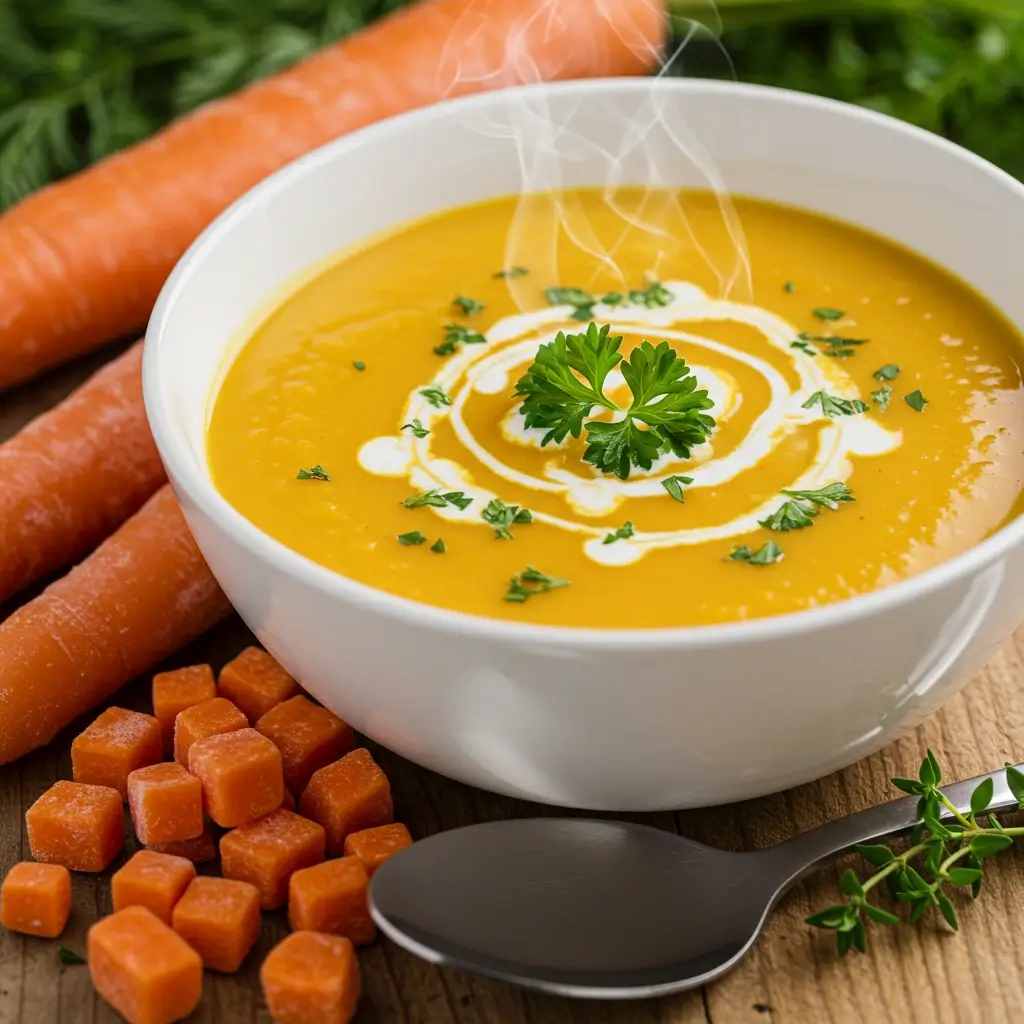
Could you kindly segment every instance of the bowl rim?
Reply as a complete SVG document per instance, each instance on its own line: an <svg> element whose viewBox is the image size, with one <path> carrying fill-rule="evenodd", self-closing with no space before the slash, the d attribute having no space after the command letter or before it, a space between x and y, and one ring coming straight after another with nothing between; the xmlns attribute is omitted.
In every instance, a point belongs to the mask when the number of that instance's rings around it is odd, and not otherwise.
<svg viewBox="0 0 1024 1024"><path fill-rule="evenodd" d="M179 293L186 289L205 256L236 223L257 212L267 197L289 188L318 166L333 163L352 149L416 123L426 123L501 101L510 93L593 94L669 89L681 93L725 93L831 112L909 135L925 145L951 153L1015 191L1024 201L1024 184L982 157L934 133L873 110L811 94L769 86L715 80L654 77L588 79L526 85L450 99L400 114L344 135L284 165L234 201L191 243L162 287L147 326L143 360L143 393L147 414L157 447L174 486L221 530L235 538L247 554L331 598L350 602L402 625L511 646L529 644L542 647L593 650L685 650L749 644L838 627L883 614L980 573L1024 541L1024 515L1017 517L967 551L909 578L880 589L816 607L759 618L695 626L607 629L523 623L435 606L384 591L319 564L278 541L242 515L218 492L208 472L196 469L165 402L159 369L168 319Z"/></svg>

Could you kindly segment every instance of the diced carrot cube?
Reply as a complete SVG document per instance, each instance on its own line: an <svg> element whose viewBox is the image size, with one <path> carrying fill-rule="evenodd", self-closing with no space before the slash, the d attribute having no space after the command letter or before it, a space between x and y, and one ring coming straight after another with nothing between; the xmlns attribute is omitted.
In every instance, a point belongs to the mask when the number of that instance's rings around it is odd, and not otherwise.
<svg viewBox="0 0 1024 1024"><path fill-rule="evenodd" d="M221 869L224 877L250 882L260 890L262 909L274 909L286 903L289 878L295 871L324 861L325 835L321 826L298 815L282 809L228 832L220 839Z"/></svg>
<svg viewBox="0 0 1024 1024"><path fill-rule="evenodd" d="M202 782L204 806L209 817L220 826L230 828L258 818L280 807L283 799L284 787L281 754L273 743L252 728L211 736L192 745L189 751L189 771Z"/></svg>
<svg viewBox="0 0 1024 1024"><path fill-rule="evenodd" d="M282 755L286 785L296 794L302 793L314 772L338 759L353 748L353 735L350 726L327 709L314 703L304 696L298 695L277 705L260 718L255 727L277 745Z"/></svg>
<svg viewBox="0 0 1024 1024"><path fill-rule="evenodd" d="M344 855L357 857L363 864L370 878L382 864L393 855L412 844L413 840L406 826L400 823L394 823L364 830L348 835L344 843Z"/></svg>
<svg viewBox="0 0 1024 1024"><path fill-rule="evenodd" d="M347 1024L354 1016L361 991L359 968L352 942L346 938L305 931L290 934L269 953L261 968L260 975L265 999L271 1016L277 1024Z"/></svg>
<svg viewBox="0 0 1024 1024"><path fill-rule="evenodd" d="M393 822L393 806L390 785L385 775L365 748L358 748L332 764L315 772L300 800L300 813L323 825L327 834L327 850L329 854L342 854L345 839L349 834Z"/></svg>
<svg viewBox="0 0 1024 1024"><path fill-rule="evenodd" d="M357 945L372 942L376 935L376 927L370 914L367 898L369 877L361 861L354 856L329 861L295 872L291 877L289 885L289 924L293 931L313 931L344 936Z"/></svg>
<svg viewBox="0 0 1024 1024"><path fill-rule="evenodd" d="M183 840L162 844L154 844L148 848L154 851L182 857L196 863L204 863L215 860L217 856L217 845L211 832L207 827L201 835L193 839Z"/></svg>
<svg viewBox="0 0 1024 1024"><path fill-rule="evenodd" d="M124 801L127 797L127 777L133 770L160 762L162 758L162 743L159 723L154 717L117 707L111 707L100 714L71 744L73 777L76 782L109 787L117 790Z"/></svg>
<svg viewBox="0 0 1024 1024"><path fill-rule="evenodd" d="M89 969L94 986L100 995L131 1024L169 1024L188 1016L198 1005L202 992L202 962L200 956L175 932L144 907L133 905L101 920L89 929L87 941Z"/></svg>
<svg viewBox="0 0 1024 1024"><path fill-rule="evenodd" d="M174 908L173 927L199 954L207 968L226 973L235 973L258 938L261 918L259 893L255 886L243 881L210 877L196 877Z"/></svg>
<svg viewBox="0 0 1024 1024"><path fill-rule="evenodd" d="M124 846L125 832L121 796L114 788L61 780L57 782L32 805L26 814L26 824L31 853L37 861L62 865L71 870L93 872L103 871Z"/></svg>
<svg viewBox="0 0 1024 1024"><path fill-rule="evenodd" d="M179 713L175 721L174 734L174 759L184 767L188 768L188 751L193 744L210 736L248 728L248 722L244 714L231 702L221 697L216 697L186 709Z"/></svg>
<svg viewBox="0 0 1024 1024"><path fill-rule="evenodd" d="M196 874L195 865L187 859L147 850L139 850L111 878L113 910L118 911L130 906L144 906L166 924L170 924L173 908Z"/></svg>
<svg viewBox="0 0 1024 1024"><path fill-rule="evenodd" d="M180 712L217 696L216 680L210 665L196 665L154 675L152 683L152 702L155 716L160 723L165 753L170 753L173 749L175 719Z"/></svg>
<svg viewBox="0 0 1024 1024"><path fill-rule="evenodd" d="M273 707L291 697L297 689L296 681L266 652L259 648L249 647L242 651L237 657L222 668L219 678L219 685L223 694L244 712L250 723L254 724Z"/></svg>
<svg viewBox="0 0 1024 1024"><path fill-rule="evenodd" d="M204 827L202 783L177 762L168 762L136 770L128 778L128 794L130 814L137 837L145 845L163 844L196 838L202 834Z"/></svg>
<svg viewBox="0 0 1024 1024"><path fill-rule="evenodd" d="M66 925L71 910L71 881L68 869L62 865L27 862L19 862L11 868L0 887L0 923L9 930L44 938L54 938L60 935Z"/></svg>

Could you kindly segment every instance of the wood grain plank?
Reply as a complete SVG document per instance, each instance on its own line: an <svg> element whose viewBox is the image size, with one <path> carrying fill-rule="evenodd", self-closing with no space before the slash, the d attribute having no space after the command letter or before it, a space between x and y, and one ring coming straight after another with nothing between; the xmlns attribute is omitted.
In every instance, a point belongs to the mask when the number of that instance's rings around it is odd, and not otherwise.
<svg viewBox="0 0 1024 1024"><path fill-rule="evenodd" d="M919 928L873 929L869 954L838 961L831 937L814 932L802 922L809 912L835 901L839 874L855 857L827 869L798 886L777 909L751 956L733 973L705 991L640 1003L598 1003L549 998L428 965L382 939L361 953L365 989L358 1024L702 1024L994 1024L1018 1019L1024 996L1024 944L1018 941L1024 897L1024 854L1014 849L989 864L981 901L960 900L961 935L930 919ZM759 848L895 795L887 780L894 774L914 774L926 747L931 745L953 780L1024 757L1024 631L1020 632L963 693L911 735L869 759L832 776L783 794L732 806L671 814L625 816L732 850ZM0 1022L14 1024L108 1024L119 1019L94 994L85 967L60 968L54 943L0 932ZM417 837L483 820L563 812L479 791L444 779L374 747L392 782L398 811ZM70 777L69 742L82 723L76 723L50 746L0 770L0 870L29 854L23 830L24 809L56 779ZM266 915L260 941L237 976L207 975L203 1002L190 1024L271 1024L259 990L258 966L263 956L288 930L283 913ZM122 345L61 371L0 400L0 437L7 436L68 392ZM110 909L109 873L74 877L74 913L61 943L84 953L87 926ZM169 661L172 666L207 661L219 666L252 639L239 620L231 620ZM150 682L143 678L119 693L118 704L146 709Z"/></svg>

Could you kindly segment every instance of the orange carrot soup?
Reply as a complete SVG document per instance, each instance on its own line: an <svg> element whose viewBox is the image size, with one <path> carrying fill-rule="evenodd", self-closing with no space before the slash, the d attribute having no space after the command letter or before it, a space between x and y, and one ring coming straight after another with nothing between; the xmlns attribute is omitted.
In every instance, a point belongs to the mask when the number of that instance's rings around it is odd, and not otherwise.
<svg viewBox="0 0 1024 1024"><path fill-rule="evenodd" d="M733 202L746 240L739 248L710 193L627 189L610 198L596 189L558 193L557 206L573 214L551 231L550 204L507 198L444 212L367 241L300 283L252 333L227 369L212 408L207 453L215 486L236 509L281 543L352 580L419 602L481 616L600 629L666 627L734 621L806 609L885 587L966 551L1019 513L1024 473L1021 337L993 307L949 273L887 240L815 214L741 197ZM652 209L684 203L688 232L651 230Z"/></svg>

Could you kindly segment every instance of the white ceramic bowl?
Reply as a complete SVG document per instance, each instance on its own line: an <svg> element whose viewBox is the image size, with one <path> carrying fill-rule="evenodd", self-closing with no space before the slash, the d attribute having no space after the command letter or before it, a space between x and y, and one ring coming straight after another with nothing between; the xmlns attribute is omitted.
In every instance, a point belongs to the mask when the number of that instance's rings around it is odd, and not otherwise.
<svg viewBox="0 0 1024 1024"><path fill-rule="evenodd" d="M242 330L295 275L355 240L425 213L520 190L524 130L536 157L538 138L555 148L532 165L530 186L637 182L654 173L670 184L706 184L710 158L730 190L813 209L875 230L926 255L970 282L1024 329L1024 187L992 166L939 138L862 109L778 90L696 81L634 79L561 84L449 102L392 120L334 142L278 172L231 207L191 246L160 295L147 335L144 372L146 402L156 441L199 546L235 607L267 648L317 697L367 735L415 762L467 783L536 801L602 810L683 808L749 798L810 780L866 756L920 722L956 692L1024 618L1024 519L1015 522L968 553L929 572L876 593L798 614L712 627L609 632L523 625L462 615L388 595L329 571L280 545L236 512L212 487L203 441L214 388ZM671 140L699 140L705 151L696 162L681 157ZM625 125L651 128L640 146L626 140Z"/></svg>

